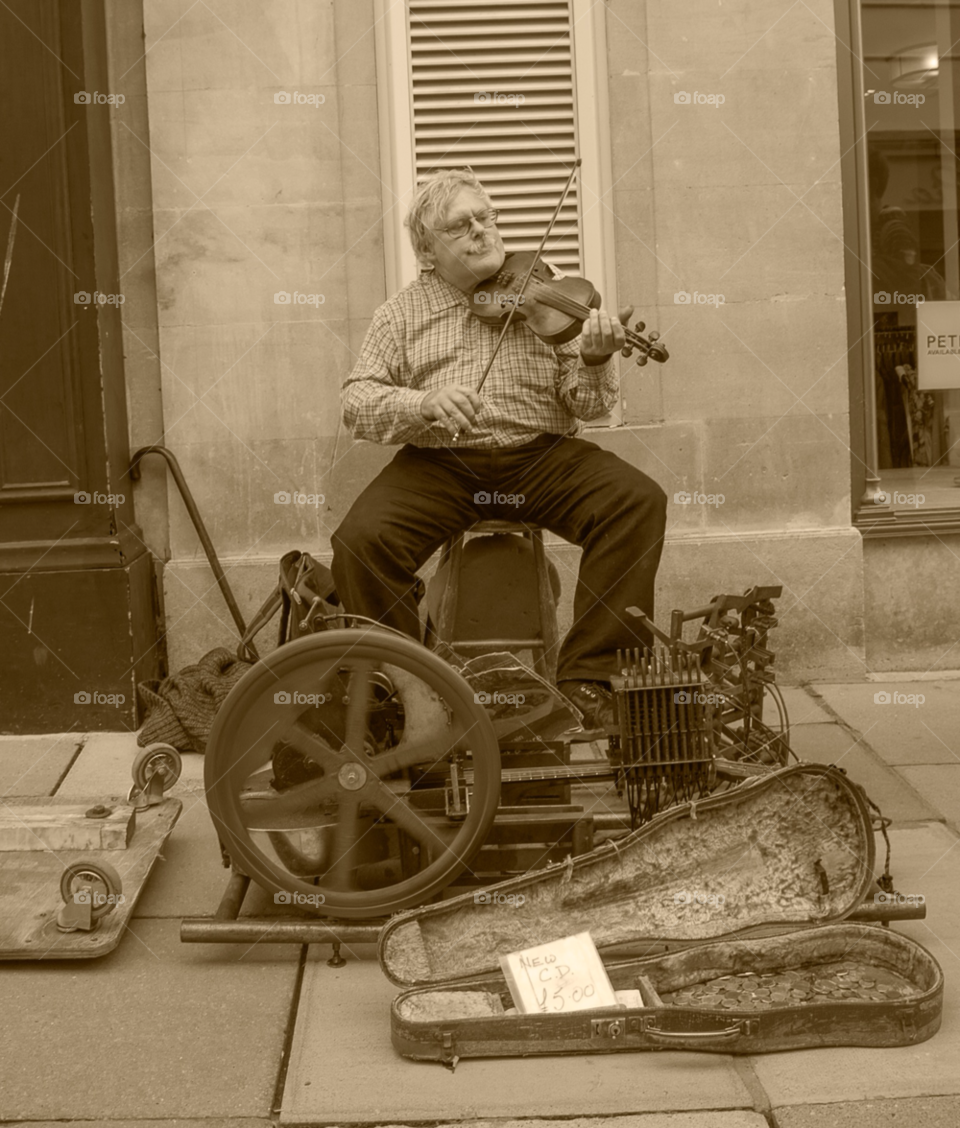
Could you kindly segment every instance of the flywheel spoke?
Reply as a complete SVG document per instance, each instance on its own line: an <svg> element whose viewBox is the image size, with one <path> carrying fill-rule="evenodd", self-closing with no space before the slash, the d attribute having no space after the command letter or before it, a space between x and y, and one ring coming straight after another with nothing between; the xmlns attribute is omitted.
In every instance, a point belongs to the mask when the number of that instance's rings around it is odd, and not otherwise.
<svg viewBox="0 0 960 1128"><path fill-rule="evenodd" d="M300 722L296 722L280 734L282 741L304 756L318 764L327 772L336 771L343 758L320 736L308 730Z"/></svg>
<svg viewBox="0 0 960 1128"><path fill-rule="evenodd" d="M447 850L455 834L444 835L430 818L417 811L380 782L373 790L367 793L366 800L388 817L398 826L422 845L432 850L435 855Z"/></svg>
<svg viewBox="0 0 960 1128"><path fill-rule="evenodd" d="M351 666L348 681L348 699L345 730L344 745L358 758L363 757L368 724L368 718L371 701L371 676L373 665L370 661L354 661Z"/></svg>
<svg viewBox="0 0 960 1128"><path fill-rule="evenodd" d="M451 733L447 736L426 738L407 744L403 741L395 748L375 755L367 763L381 780L386 776L404 769L420 766L427 770L439 764L463 743L462 738Z"/></svg>
<svg viewBox="0 0 960 1128"><path fill-rule="evenodd" d="M244 825L250 828L265 829L283 829L291 825L291 820L302 820L316 816L319 822L319 806L322 802L335 796L338 792L335 778L324 777L294 785L281 793L267 792L240 794L240 804Z"/></svg>
<svg viewBox="0 0 960 1128"><path fill-rule="evenodd" d="M354 872L356 863L353 857L354 849L360 836L359 799L355 793L341 794L331 854L331 863L324 878L324 884L337 891L348 891L355 888Z"/></svg>

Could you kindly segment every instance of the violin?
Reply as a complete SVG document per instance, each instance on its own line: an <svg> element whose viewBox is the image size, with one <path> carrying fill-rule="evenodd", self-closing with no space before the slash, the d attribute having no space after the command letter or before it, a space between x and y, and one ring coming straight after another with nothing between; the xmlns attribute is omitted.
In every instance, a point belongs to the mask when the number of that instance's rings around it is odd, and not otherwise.
<svg viewBox="0 0 960 1128"><path fill-rule="evenodd" d="M554 212L542 236L536 252L508 254L497 275L474 288L470 309L489 324L501 326L499 337L485 365L476 389L477 393L481 391L508 330L515 318L526 321L531 329L548 344L565 343L581 333L582 325L592 310L600 307L601 298L591 283L579 278L556 278L558 273L540 258L582 160L576 158ZM624 326L627 343L620 353L628 358L636 347L642 353L636 364L644 366L649 356L663 364L669 356L664 346L657 344L659 333L651 333L649 340ZM451 439L456 442L460 433L459 428ZM646 326L641 321L637 326L641 332Z"/></svg>
<svg viewBox="0 0 960 1128"><path fill-rule="evenodd" d="M581 333L583 321L589 317L591 310L600 308L602 299L592 283L583 278L562 276L534 252L508 253L497 275L477 285L472 293L471 310L485 324L500 328L508 318L523 322L544 342L551 345L567 343ZM646 324L641 321L634 330L625 325L626 344L620 354L629 358L636 349L640 354L636 364L644 366L650 357L659 363L665 363L670 355L663 345L658 344L659 334L653 331L647 339L642 334Z"/></svg>

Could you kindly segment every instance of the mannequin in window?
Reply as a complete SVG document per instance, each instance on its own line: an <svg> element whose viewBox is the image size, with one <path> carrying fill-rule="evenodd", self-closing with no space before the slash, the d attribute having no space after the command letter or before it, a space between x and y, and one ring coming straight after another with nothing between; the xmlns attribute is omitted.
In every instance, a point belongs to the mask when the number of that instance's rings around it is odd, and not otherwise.
<svg viewBox="0 0 960 1128"><path fill-rule="evenodd" d="M916 389L916 350L915 343L917 301L943 301L947 296L944 279L934 268L921 262L919 241L907 214L902 208L882 204L889 180L889 164L881 153L874 148L869 155L871 250L875 315L883 313L896 315L896 328L909 332L911 343L900 352L885 351L882 332L877 334L877 353L875 360L879 469L886 469L931 464L933 397ZM895 295L909 295L913 301L895 302ZM907 376L897 374L897 367L909 369ZM890 295L889 301L877 301L877 295Z"/></svg>

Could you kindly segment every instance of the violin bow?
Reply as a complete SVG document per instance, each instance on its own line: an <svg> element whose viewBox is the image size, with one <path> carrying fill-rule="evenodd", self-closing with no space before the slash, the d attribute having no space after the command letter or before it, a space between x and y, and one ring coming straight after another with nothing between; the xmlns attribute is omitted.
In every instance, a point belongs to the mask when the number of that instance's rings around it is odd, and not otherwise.
<svg viewBox="0 0 960 1128"><path fill-rule="evenodd" d="M563 191L532 260L531 264L520 286L516 301L511 303L511 307L490 357L485 365L476 389L477 394L481 391L487 377L519 306L523 294L555 224L571 187L576 173L582 162L582 158L576 158ZM456 442L461 432L458 427L450 442Z"/></svg>

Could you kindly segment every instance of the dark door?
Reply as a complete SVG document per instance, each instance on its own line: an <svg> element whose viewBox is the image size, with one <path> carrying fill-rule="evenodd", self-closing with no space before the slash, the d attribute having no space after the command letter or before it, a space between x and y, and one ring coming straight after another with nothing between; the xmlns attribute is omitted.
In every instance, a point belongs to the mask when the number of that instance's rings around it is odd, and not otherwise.
<svg viewBox="0 0 960 1128"><path fill-rule="evenodd" d="M127 468L128 453L121 331L122 301L117 266L103 5L63 0L7 0L0 8L0 249L0 557L0 731L44 731L135 727L135 681L155 671L151 562L135 524Z"/></svg>

